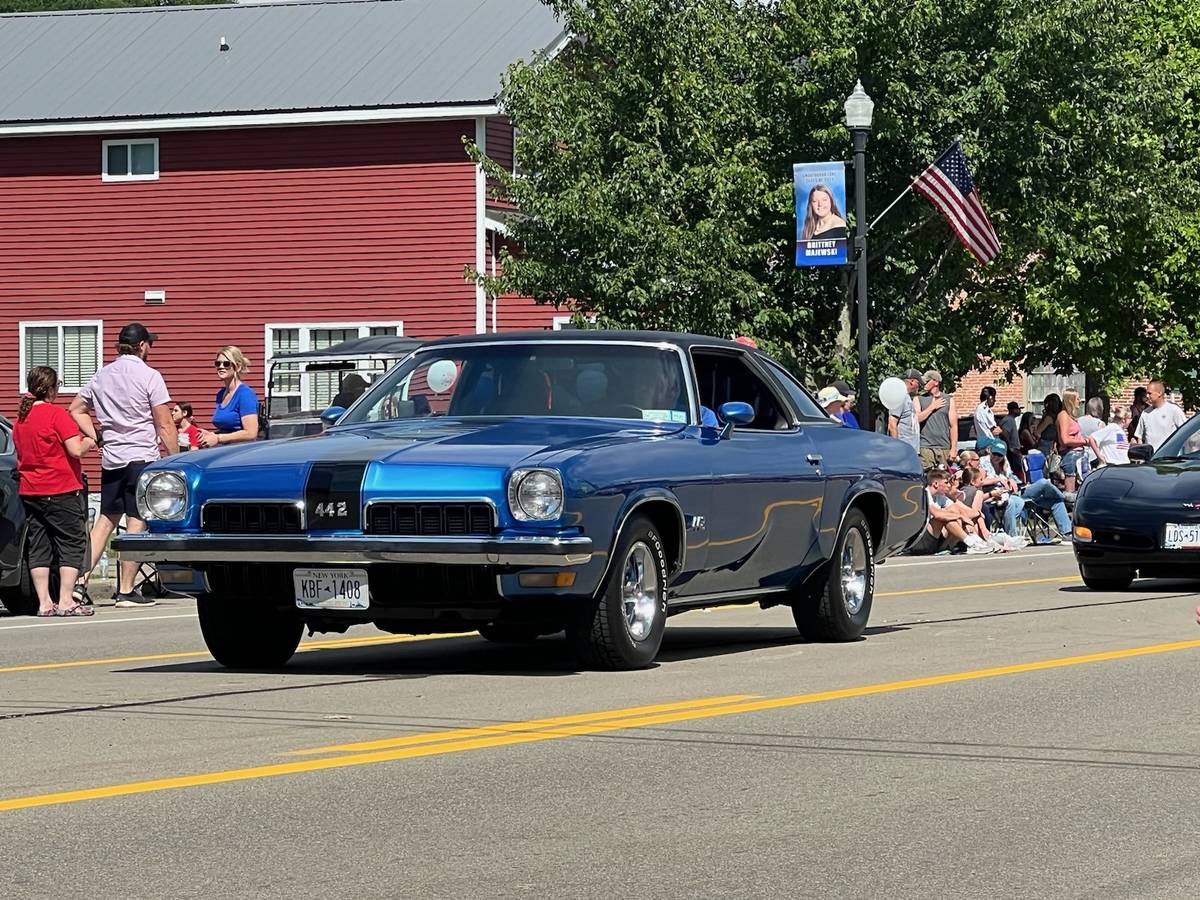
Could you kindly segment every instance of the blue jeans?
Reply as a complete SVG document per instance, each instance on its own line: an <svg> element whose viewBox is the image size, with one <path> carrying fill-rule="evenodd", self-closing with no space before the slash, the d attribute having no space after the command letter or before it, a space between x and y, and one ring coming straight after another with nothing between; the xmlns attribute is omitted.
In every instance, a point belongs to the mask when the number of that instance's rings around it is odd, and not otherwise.
<svg viewBox="0 0 1200 900"><path fill-rule="evenodd" d="M1042 479L1023 488L1020 495L1023 499L1022 507L1026 503L1031 502L1044 509L1048 509L1052 514L1058 531L1064 536L1069 536L1071 532L1071 524L1062 492L1048 480Z"/></svg>
<svg viewBox="0 0 1200 900"><path fill-rule="evenodd" d="M1024 511L1026 503L1022 496L1011 493L1002 511L1003 519L1003 530L1008 534L1015 537L1019 535L1019 528L1018 523L1026 518Z"/></svg>

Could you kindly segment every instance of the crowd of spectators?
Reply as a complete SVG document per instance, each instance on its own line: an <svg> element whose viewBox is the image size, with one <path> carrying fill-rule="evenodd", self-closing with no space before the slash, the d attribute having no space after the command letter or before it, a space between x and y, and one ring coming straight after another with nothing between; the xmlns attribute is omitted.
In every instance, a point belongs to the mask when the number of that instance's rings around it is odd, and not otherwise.
<svg viewBox="0 0 1200 900"><path fill-rule="evenodd" d="M1080 482L1098 466L1127 464L1130 443L1146 443L1157 449L1187 418L1170 399L1161 380L1136 389L1130 408L1112 407L1100 396L1083 403L1080 391L1071 388L1045 396L1039 413L1025 411L1018 402L1007 402L1003 415L997 419L997 389L993 386L983 387L969 422L975 449L959 449L958 414L954 396L943 392L941 372L909 370L903 374L908 396L887 413L887 433L916 449L924 471L931 519L924 535L909 551L915 554L962 552L977 554L1017 551L1030 543L1058 544L1071 534L1070 514Z"/></svg>

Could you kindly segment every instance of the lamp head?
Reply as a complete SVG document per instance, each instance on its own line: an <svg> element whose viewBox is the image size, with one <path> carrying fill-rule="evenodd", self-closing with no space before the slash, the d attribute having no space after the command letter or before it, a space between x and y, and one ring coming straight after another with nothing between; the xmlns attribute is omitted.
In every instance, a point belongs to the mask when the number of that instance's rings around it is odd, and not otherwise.
<svg viewBox="0 0 1200 900"><path fill-rule="evenodd" d="M846 125L851 131L860 130L869 130L872 124L874 103L866 93L860 80L858 80L854 90L844 103Z"/></svg>

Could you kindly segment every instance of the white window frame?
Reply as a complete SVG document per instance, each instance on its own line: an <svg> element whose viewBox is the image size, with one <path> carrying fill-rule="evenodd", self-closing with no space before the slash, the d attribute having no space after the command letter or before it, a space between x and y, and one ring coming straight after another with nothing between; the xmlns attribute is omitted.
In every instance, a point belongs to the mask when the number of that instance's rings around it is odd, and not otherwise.
<svg viewBox="0 0 1200 900"><path fill-rule="evenodd" d="M574 315L557 315L552 318L552 330L557 331L562 331L564 326L570 325L574 318ZM596 324L597 315L593 313L584 315L584 319L592 325Z"/></svg>
<svg viewBox="0 0 1200 900"><path fill-rule="evenodd" d="M103 182L122 182L159 180L160 165L159 142L158 138L130 138L132 139L108 140L102 141L101 165L101 176ZM110 175L107 170L108 150L110 146L124 145L130 148L129 155L130 169L132 169L132 147L136 144L152 144L154 153L154 173L146 175Z"/></svg>
<svg viewBox="0 0 1200 900"><path fill-rule="evenodd" d="M381 327L396 327L398 337L404 337L404 324L402 320L391 321L375 321L268 323L264 326L264 378L269 379L272 360L272 338L275 330L298 330L300 334L300 348L296 352L309 352L311 348L311 331L316 330L344 330L357 329L359 339L370 335L370 329ZM300 391L272 391L272 397L300 397L303 403L310 393L309 373L300 372Z"/></svg>
<svg viewBox="0 0 1200 900"><path fill-rule="evenodd" d="M95 327L97 332L96 372L103 366L103 320L23 320L18 323L19 333L19 348L18 389L22 393L26 390L25 377L29 368L26 352L26 331L30 328L57 328L59 355L55 368L61 378L65 368L63 357L65 346L63 331L64 327ZM71 385L64 382L59 393L77 393L84 385Z"/></svg>

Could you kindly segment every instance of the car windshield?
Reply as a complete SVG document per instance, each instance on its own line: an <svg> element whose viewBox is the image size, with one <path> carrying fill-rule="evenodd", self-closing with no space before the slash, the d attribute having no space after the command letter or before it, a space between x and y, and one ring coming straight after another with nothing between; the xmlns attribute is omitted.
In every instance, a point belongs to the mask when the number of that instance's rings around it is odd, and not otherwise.
<svg viewBox="0 0 1200 900"><path fill-rule="evenodd" d="M376 383L338 424L384 421L430 416L478 417L483 416L563 416L630 419L685 424L691 420L691 408L681 355L673 348L612 343L535 342L531 343L487 343L423 350Z"/></svg>
<svg viewBox="0 0 1200 900"><path fill-rule="evenodd" d="M1154 459L1177 458L1187 458L1200 459L1200 416L1195 416L1187 421L1158 448L1154 455Z"/></svg>

